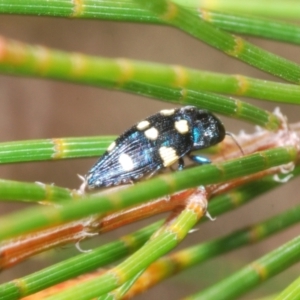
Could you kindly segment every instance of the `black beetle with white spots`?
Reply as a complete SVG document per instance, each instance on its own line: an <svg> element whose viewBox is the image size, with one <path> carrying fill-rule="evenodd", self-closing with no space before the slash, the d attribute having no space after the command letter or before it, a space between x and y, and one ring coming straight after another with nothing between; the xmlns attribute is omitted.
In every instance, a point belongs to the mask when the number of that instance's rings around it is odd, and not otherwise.
<svg viewBox="0 0 300 300"><path fill-rule="evenodd" d="M169 167L177 162L179 170L183 169L184 165L183 157L187 156L194 161L200 164L211 162L208 159L201 156L191 154L192 151L206 148L214 145L222 141L226 134L225 129L221 121L215 116L207 110L199 109L193 106L187 106L179 109L171 109L163 110L141 121L126 131L112 143L104 154L88 173L86 178L88 188L97 188L113 186L132 183L151 176L164 168Z"/></svg>

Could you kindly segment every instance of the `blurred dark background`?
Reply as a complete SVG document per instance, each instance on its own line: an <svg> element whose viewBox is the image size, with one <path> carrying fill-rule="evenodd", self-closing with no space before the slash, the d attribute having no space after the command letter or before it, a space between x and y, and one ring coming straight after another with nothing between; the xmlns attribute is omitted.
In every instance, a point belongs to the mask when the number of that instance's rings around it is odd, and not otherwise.
<svg viewBox="0 0 300 300"><path fill-rule="evenodd" d="M120 92L99 89L94 87L30 78L13 77L0 75L0 142L8 141L62 137L74 137L122 133L129 126L162 108L172 107L172 105ZM170 27L137 24L86 20L72 20L18 16L0 16L1 35L27 43L38 44L57 49L114 58L121 57L170 64L175 64L209 71L244 75L263 79L278 80L219 52L183 33ZM238 250L197 267L160 285L137 299L153 299L157 294L162 299L176 299L195 291L209 283L219 279L297 235L300 226L296 226L261 243ZM218 218L215 222L206 222L194 233L189 235L181 247L224 235L244 226L263 220L276 214L288 207L292 207L300 202L296 191L299 178L260 198L242 208ZM81 184L76 174L85 174L97 159L83 159L49 162L28 163L1 166L1 178L24 181L38 181L76 189ZM0 274L0 282L20 277L78 252L72 244L37 256ZM247 37L246 39L266 49L299 63L299 49L295 46ZM280 275L243 299L253 299L257 292L276 286L279 290L299 273L299 266L294 266L288 273ZM84 244L83 248L95 247L104 243L107 239L112 240L125 233L132 231L135 226L130 226ZM249 132L255 129L252 125L222 117L228 131L236 133L242 128ZM292 122L299 121L299 107L280 104L281 110ZM8 203L0 203L1 215L21 208L19 205ZM255 104L272 111L278 104L246 99ZM134 225L140 227L150 221L145 221Z"/></svg>

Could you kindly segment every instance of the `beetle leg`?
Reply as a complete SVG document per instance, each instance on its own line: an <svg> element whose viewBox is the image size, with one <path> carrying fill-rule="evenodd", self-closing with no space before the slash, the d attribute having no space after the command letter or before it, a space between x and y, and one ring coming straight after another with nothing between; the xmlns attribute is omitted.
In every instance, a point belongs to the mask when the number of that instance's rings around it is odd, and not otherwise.
<svg viewBox="0 0 300 300"><path fill-rule="evenodd" d="M188 155L188 156L190 159L198 164L202 165L203 164L207 164L211 163L211 160L203 156L197 155Z"/></svg>
<svg viewBox="0 0 300 300"><path fill-rule="evenodd" d="M178 163L178 169L179 171L183 170L184 166L184 160L181 156L181 158L179 158Z"/></svg>

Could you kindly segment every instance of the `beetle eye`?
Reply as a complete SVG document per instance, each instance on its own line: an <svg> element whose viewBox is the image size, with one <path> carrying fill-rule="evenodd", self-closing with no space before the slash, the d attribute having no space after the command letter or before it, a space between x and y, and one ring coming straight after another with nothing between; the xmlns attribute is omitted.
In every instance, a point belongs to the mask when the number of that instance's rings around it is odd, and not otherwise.
<svg viewBox="0 0 300 300"><path fill-rule="evenodd" d="M218 136L216 142L217 143L221 142L225 137L226 133L225 127L224 126L222 122L218 119L216 119L217 123L216 121L216 127L218 132Z"/></svg>

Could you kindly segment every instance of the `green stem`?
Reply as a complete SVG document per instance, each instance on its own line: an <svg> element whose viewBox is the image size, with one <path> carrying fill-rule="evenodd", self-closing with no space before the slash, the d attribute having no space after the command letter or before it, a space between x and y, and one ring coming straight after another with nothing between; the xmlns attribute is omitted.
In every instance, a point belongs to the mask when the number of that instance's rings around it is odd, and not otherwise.
<svg viewBox="0 0 300 300"><path fill-rule="evenodd" d="M189 268L194 267L198 264L205 262L210 259L219 255L223 255L228 252L235 250L241 247L255 243L265 239L287 228L300 222L300 206L297 206L265 221L237 231L223 237L212 240L171 254L160 259L153 263L146 272L145 277L150 278L145 282L149 283L143 287L146 289L180 272L186 271ZM244 283L242 281L238 284L242 290ZM281 300L286 298L277 298ZM227 289L231 290L231 286Z"/></svg>
<svg viewBox="0 0 300 300"><path fill-rule="evenodd" d="M66 159L82 157L87 157L98 156L104 153L109 145L117 136L101 136L97 137L90 137L68 138L56 138L40 140L21 141L0 143L0 164L22 162L51 160Z"/></svg>
<svg viewBox="0 0 300 300"><path fill-rule="evenodd" d="M295 300L300 299L300 279L299 277L294 281L285 289L275 298L273 299L276 300Z"/></svg>
<svg viewBox="0 0 300 300"><path fill-rule="evenodd" d="M184 238L189 231L203 215L205 213L204 208L198 198L199 196L189 200L189 202L183 211L173 221L166 224L156 232L146 244L124 261L98 278L93 279L73 287L46 299L51 300L61 300L74 299L75 296L83 300L87 300L104 294L122 285L144 269L157 259L171 250ZM204 196L200 199L205 202Z"/></svg>
<svg viewBox="0 0 300 300"><path fill-rule="evenodd" d="M66 81L103 87L113 89L117 88L121 90L135 84L155 85L181 89L184 88L202 92L209 91L219 93L232 94L242 96L254 97L259 99L275 101L298 104L300 103L300 87L296 85L267 81L238 75L227 75L202 71L186 68L182 66L168 65L123 59L111 59L64 52L23 43L7 39L0 38L0 50L4 53L0 57L0 72L7 74L11 74L21 76L33 76ZM132 88L131 92L138 92Z"/></svg>
<svg viewBox="0 0 300 300"><path fill-rule="evenodd" d="M233 160L221 163L202 166L188 169L170 174L163 175L116 192L112 192L108 194L83 197L81 201L66 201L62 207L45 207L31 208L24 211L3 217L0 221L0 240L6 239L21 234L44 227L49 226L54 223L56 224L63 223L88 216L95 213L99 214L106 213L109 211L116 210L161 197L185 189L201 185L224 182L236 178L256 173L269 168L295 161L297 157L297 149L290 147L284 147L268 150Z"/></svg>
<svg viewBox="0 0 300 300"><path fill-rule="evenodd" d="M90 252L81 254L53 265L42 270L26 276L20 279L16 279L7 283L0 285L0 296L1 300L16 300L34 293L69 279L94 270L114 262L132 253L142 246L149 238L152 233L157 229L161 222L150 225L132 234L124 236L117 241L109 243Z"/></svg>
<svg viewBox="0 0 300 300"><path fill-rule="evenodd" d="M267 17L290 18L294 18L298 19L300 14L300 4L296 1L290 0L280 1L282 0L268 1L254 0L250 1L246 1L238 2L234 0L218 0L214 1L196 0L173 0L182 5L193 7L199 7L211 10L233 13L238 13L248 15L262 15Z"/></svg>
<svg viewBox="0 0 300 300"><path fill-rule="evenodd" d="M14 201L37 202L50 203L57 203L76 198L79 198L80 196L76 191L72 191L68 189L45 184L39 182L33 183L28 183L6 180L0 180L0 199L2 200L9 201L13 200Z"/></svg>
<svg viewBox="0 0 300 300"><path fill-rule="evenodd" d="M141 6L157 14L161 19L174 26L186 32L213 47L229 55L245 62L250 65L254 66L259 69L272 74L286 80L299 84L300 80L300 66L295 63L264 50L246 41L239 37L234 36L215 28L208 23L198 18L198 16L190 11L168 0L158 0L146 1L136 0L136 3L140 3Z"/></svg>
<svg viewBox="0 0 300 300"><path fill-rule="evenodd" d="M212 287L190 297L186 298L186 300L198 299L213 300L217 299L222 300L228 300L237 298L262 282L283 271L300 260L300 237L297 237L280 247L259 259L253 262L246 267L225 279Z"/></svg>
<svg viewBox="0 0 300 300"><path fill-rule="evenodd" d="M145 9L141 8L132 0L124 0L120 2L113 0L100 1L94 0L75 2L71 1L45 0L31 0L30 4L25 1L0 0L0 13L5 14L17 14L41 16L47 16L71 18L83 18L130 22L140 22L145 23L166 24L153 13ZM192 12L198 12L200 17L204 20L220 28L234 33L245 34L298 44L300 43L300 28L295 25L282 22L277 20L263 19L251 16L241 15L234 15L203 9L205 7L210 7L204 4L199 8L199 0L193 4L186 1L177 0L177 3L187 8ZM289 10L295 8L295 3L288 2L285 8ZM267 11L259 11L260 16L267 12L269 18L270 6L269 4ZM229 12L230 14L239 6L236 2ZM273 0L273 6L279 6ZM246 5L239 7L245 9ZM187 7L188 3L192 6Z"/></svg>
<svg viewBox="0 0 300 300"><path fill-rule="evenodd" d="M159 99L163 101L170 102L182 105L194 105L200 108L208 109L208 110L253 123L261 126L269 130L275 131L279 129L281 125L281 121L279 117L267 111L243 101L211 93L199 91L195 91L186 89L181 89L169 88L156 85L149 85L137 82L135 83L128 83L123 86L123 90L137 93L141 95Z"/></svg>
<svg viewBox="0 0 300 300"><path fill-rule="evenodd" d="M293 24L282 22L278 20L274 21L274 20L253 17L253 15L249 16L239 15L234 15L217 12L215 11L199 10L200 17L204 20L224 30L235 33L255 36L268 39L287 42L289 43L300 44L300 27Z"/></svg>

